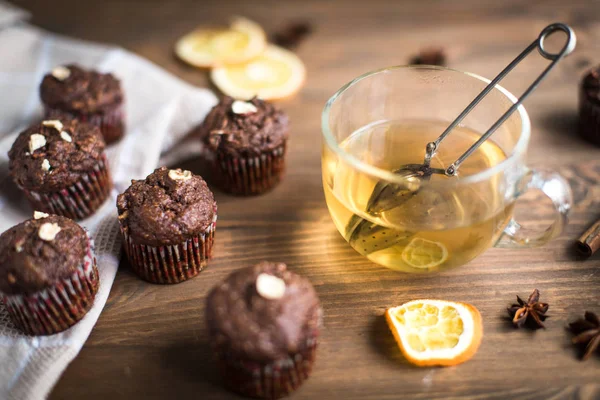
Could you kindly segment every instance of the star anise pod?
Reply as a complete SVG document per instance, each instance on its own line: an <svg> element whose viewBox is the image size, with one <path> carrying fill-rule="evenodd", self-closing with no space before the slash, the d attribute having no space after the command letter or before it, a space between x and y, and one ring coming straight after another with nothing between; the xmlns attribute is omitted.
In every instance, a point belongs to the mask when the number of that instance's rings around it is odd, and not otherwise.
<svg viewBox="0 0 600 400"><path fill-rule="evenodd" d="M437 47L431 47L422 50L417 54L410 58L409 63L411 65L433 65L442 66L446 65L446 54L443 48Z"/></svg>
<svg viewBox="0 0 600 400"><path fill-rule="evenodd" d="M277 32L273 35L273 42L278 45L289 49L293 49L297 47L303 39L305 39L313 30L312 25L307 21L297 21L291 23L281 30Z"/></svg>
<svg viewBox="0 0 600 400"><path fill-rule="evenodd" d="M545 328L543 322L547 317L545 314L549 308L549 304L539 302L540 293L538 289L535 289L526 302L524 301L517 295L518 304L514 304L507 309L514 325L519 328L524 326L526 322L535 329L540 328Z"/></svg>
<svg viewBox="0 0 600 400"><path fill-rule="evenodd" d="M600 319L596 314L586 311L583 319L579 319L574 322L569 324L569 328L576 336L571 340L575 344L586 345L582 360L586 360L600 347Z"/></svg>

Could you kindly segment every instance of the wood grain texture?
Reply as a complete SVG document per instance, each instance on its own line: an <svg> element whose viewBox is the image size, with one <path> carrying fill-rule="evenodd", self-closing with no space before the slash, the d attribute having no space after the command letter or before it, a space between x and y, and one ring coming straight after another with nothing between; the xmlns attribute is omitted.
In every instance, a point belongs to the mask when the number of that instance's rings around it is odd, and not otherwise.
<svg viewBox="0 0 600 400"><path fill-rule="evenodd" d="M600 255L582 262L573 251L573 242L600 214L600 151L577 138L577 84L583 71L591 64L600 62L600 7L596 1L402 1L213 1L175 0L82 2L74 0L22 0L14 2L33 11L33 22L49 30L86 39L115 43L140 54L195 85L207 86L206 74L179 63L171 53L176 38L198 25L223 22L234 13L255 19L271 32L294 19L309 19L317 31L297 50L308 68L308 82L300 94L281 104L294 123L287 178L275 191L259 198L239 199L216 192L219 209L215 259L199 278L176 286L156 286L139 281L124 265L119 272L106 307L83 350L55 387L50 399L134 399L193 398L218 399L235 397L221 388L208 352L204 322L204 299L209 289L233 270L265 259L287 262L290 268L309 277L316 287L325 311L325 326L314 374L293 399L395 399L399 398L584 399L600 398L600 354L585 363L579 361L564 326L588 309L600 312ZM544 248L525 250L491 249L465 267L434 275L409 275L392 272L368 262L349 247L336 232L325 206L320 177L320 113L327 98L346 82L367 70L403 63L422 46L441 45L448 51L450 66L492 77L530 42L546 24L556 21L572 24L579 38L576 53L560 64L525 104L532 118L533 133L529 155L532 164L560 169L571 181L577 202L565 233ZM456 368L416 369L404 362L381 315L386 307L425 297L470 302L480 309L484 320L484 342L473 360ZM536 286L550 306L547 329L535 332L513 330L504 310L518 295L527 296ZM503 83L515 95L523 91L545 65L541 57L531 57ZM543 226L553 218L550 207L531 209L537 198L524 199L521 215L529 227ZM196 161L186 164L195 170Z"/></svg>

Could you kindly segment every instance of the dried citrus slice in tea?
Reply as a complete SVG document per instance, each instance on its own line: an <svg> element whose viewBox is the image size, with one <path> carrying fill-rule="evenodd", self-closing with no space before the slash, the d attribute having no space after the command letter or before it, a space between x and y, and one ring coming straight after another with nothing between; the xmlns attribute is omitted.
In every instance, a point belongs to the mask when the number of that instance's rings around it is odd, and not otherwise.
<svg viewBox="0 0 600 400"><path fill-rule="evenodd" d="M247 100L256 96L266 100L285 98L299 90L303 83L306 75L304 64L294 53L274 45L269 45L261 55L245 63L227 65L215 68L211 72L211 78L214 84L225 94L238 99Z"/></svg>
<svg viewBox="0 0 600 400"><path fill-rule="evenodd" d="M402 252L402 258L403 262L415 268L424 269L432 268L443 264L448 258L448 251L445 245L439 242L430 241L422 238L415 238L406 246Z"/></svg>
<svg viewBox="0 0 600 400"><path fill-rule="evenodd" d="M479 311L470 304L438 300L415 300L397 307L389 308L386 312L386 319L403 354L409 362L419 366L451 366L467 361L475 354L480 344L483 330L481 317Z"/></svg>
<svg viewBox="0 0 600 400"><path fill-rule="evenodd" d="M207 68L220 65L244 62L257 56L263 52L267 45L265 32L259 24L242 17L237 17L232 20L229 29L205 29L201 28L191 32L179 39L175 47L175 51L178 57L191 65L203 68Z"/></svg>

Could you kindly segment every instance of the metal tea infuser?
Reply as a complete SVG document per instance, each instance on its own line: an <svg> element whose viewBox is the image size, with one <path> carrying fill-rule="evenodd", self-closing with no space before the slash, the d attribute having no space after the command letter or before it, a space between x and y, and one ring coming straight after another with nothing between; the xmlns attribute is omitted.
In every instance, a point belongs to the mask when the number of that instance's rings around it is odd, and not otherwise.
<svg viewBox="0 0 600 400"><path fill-rule="evenodd" d="M486 86L484 90L473 100L436 140L427 144L424 164L409 164L399 169L396 173L411 172L425 177L435 173L455 176L461 164L510 117L528 96L532 92L536 89L539 84L561 59L570 54L576 46L576 37L570 26L560 23L555 23L546 27L534 41L516 58ZM492 126L488 131L452 164L444 170L440 169L430 168L431 159L441 143L448 135L508 73L536 48L543 57L552 61L521 96ZM567 42L558 54L552 54L546 51L544 47L545 38L557 31L564 31L567 35Z"/></svg>
<svg viewBox="0 0 600 400"><path fill-rule="evenodd" d="M376 185L368 202L366 212L375 216L400 205L417 193L422 181L428 181L434 173L451 177L457 176L461 164L477 149L508 119L554 67L558 62L573 51L576 45L576 35L568 25L560 23L553 23L542 30L538 37L485 87L481 93L470 103L436 140L427 144L425 150L424 164L406 164L393 172L399 176L406 178L406 184L388 183L380 182ZM431 167L431 160L442 142L499 82L535 49L545 58L552 61L519 98L482 136L453 163L445 169ZM383 229L387 230L357 216L350 220L346 230L350 240L357 240L365 234L370 235L375 240L377 231ZM544 45L546 38L557 31L563 31L567 36L567 42L558 54L552 54L545 50Z"/></svg>
<svg viewBox="0 0 600 400"><path fill-rule="evenodd" d="M546 27L534 41L485 87L483 91L472 101L435 141L426 144L426 152L423 164L407 164L394 171L395 174L401 175L409 180L428 180L434 174L442 174L448 176L456 176L460 165L508 119L512 114L535 89L560 60L572 52L576 45L576 37L570 26L560 23L555 23ZM453 163L445 169L430 167L431 160L442 142L452 131L508 73L536 48L543 57L552 61L511 107L467 150ZM385 188L396 191L414 193L415 191L401 185L388 185L375 189L369 205L368 211L378 213L390 208L385 203L393 204L389 197L385 195ZM567 41L560 52L556 54L549 53L544 47L545 38L557 31L564 31L567 35ZM384 202L376 206L378 202ZM384 197L388 197L387 202Z"/></svg>

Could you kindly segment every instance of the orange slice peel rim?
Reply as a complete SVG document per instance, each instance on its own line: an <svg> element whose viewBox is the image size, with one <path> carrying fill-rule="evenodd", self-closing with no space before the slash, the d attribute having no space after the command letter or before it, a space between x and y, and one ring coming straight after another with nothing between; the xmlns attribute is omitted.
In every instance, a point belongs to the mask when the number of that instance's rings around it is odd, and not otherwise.
<svg viewBox="0 0 600 400"><path fill-rule="evenodd" d="M215 29L200 27L188 33L180 38L175 45L175 52L177 56L188 64L201 68L210 68L222 65L241 63L245 62L261 54L265 49L267 45L266 35L262 27L255 22L243 17L232 17L229 28ZM232 54L219 54L219 50L215 48L217 43L231 44L232 39L227 39L225 35L237 35L246 38L247 42L243 48L234 50Z"/></svg>
<svg viewBox="0 0 600 400"><path fill-rule="evenodd" d="M248 100L256 96L264 100L272 100L286 98L296 93L302 86L306 77L306 69L303 63L297 55L290 51L275 45L270 44L262 54L244 63L223 66L212 69L211 74L211 80L224 94L240 100Z"/></svg>
<svg viewBox="0 0 600 400"><path fill-rule="evenodd" d="M480 346L483 334L482 318L478 310L470 304L443 300L422 299L408 302L401 305L387 309L385 313L386 320L403 355L411 363L418 366L453 366L467 361L473 357ZM409 329L396 317L399 311L419 304L426 304L436 306L441 313L444 307L452 307L457 311L463 324L463 331L460 335L457 344L451 348L441 349L428 349L420 352L409 345Z"/></svg>

